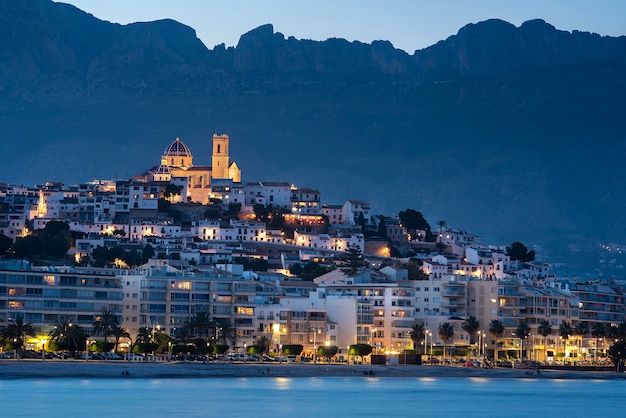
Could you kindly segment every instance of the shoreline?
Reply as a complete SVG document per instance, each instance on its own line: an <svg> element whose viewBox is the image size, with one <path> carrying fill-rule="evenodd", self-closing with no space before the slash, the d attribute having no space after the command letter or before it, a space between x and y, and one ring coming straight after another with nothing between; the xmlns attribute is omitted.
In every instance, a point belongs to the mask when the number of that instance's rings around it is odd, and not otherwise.
<svg viewBox="0 0 626 418"><path fill-rule="evenodd" d="M105 361L55 360L42 360L0 360L0 380L38 378L203 378L247 378L260 377L281 378L350 377L403 378L488 378L547 379L626 380L626 374L606 371L586 371L541 369L538 374L536 369L513 369L505 368L479 369L452 366L410 365L371 365L367 364L355 365L321 363L317 364L280 364L268 362L255 363L149 362Z"/></svg>

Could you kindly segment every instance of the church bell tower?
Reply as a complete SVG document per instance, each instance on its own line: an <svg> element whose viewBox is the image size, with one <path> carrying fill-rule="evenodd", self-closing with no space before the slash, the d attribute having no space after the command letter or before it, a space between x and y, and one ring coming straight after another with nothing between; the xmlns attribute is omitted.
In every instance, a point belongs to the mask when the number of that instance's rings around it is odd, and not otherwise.
<svg viewBox="0 0 626 418"><path fill-rule="evenodd" d="M213 134L213 141L212 164L212 173L211 177L217 179L224 179L229 178L229 137L227 134L221 135Z"/></svg>

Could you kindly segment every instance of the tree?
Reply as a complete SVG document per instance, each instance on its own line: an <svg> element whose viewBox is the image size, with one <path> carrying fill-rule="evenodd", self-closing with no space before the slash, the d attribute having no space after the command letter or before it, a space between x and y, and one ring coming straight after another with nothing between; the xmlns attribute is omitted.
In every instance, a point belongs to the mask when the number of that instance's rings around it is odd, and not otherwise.
<svg viewBox="0 0 626 418"><path fill-rule="evenodd" d="M412 209L406 209L405 211L401 211L399 214L400 221L403 227L407 230L410 240L424 240L428 242L434 242L434 237L430 226L421 213ZM418 231L425 231L426 235L425 237L418 236Z"/></svg>
<svg viewBox="0 0 626 418"><path fill-rule="evenodd" d="M59 318L48 335L51 342L51 346L56 346L56 350L60 350L69 351L71 357L74 358L79 353L83 351L86 347L86 335L83 328L77 325L74 325L70 319Z"/></svg>
<svg viewBox="0 0 626 418"><path fill-rule="evenodd" d="M217 319L215 322L215 326L217 331L218 339L221 343L225 344L230 344L231 346L235 346L237 341L237 336L236 329L232 323L227 319Z"/></svg>
<svg viewBox="0 0 626 418"><path fill-rule="evenodd" d="M156 350L157 346L154 342L152 331L149 327L140 327L138 331L133 349L139 351L143 353L148 353Z"/></svg>
<svg viewBox="0 0 626 418"><path fill-rule="evenodd" d="M142 249L142 253L143 263L145 263L155 255L155 253L154 249L150 244L146 244Z"/></svg>
<svg viewBox="0 0 626 418"><path fill-rule="evenodd" d="M347 248L340 254L339 259L339 268L346 276L350 277L354 277L358 275L363 268L367 266L367 262L366 262L359 246L355 244L348 244Z"/></svg>
<svg viewBox="0 0 626 418"><path fill-rule="evenodd" d="M388 239L387 228L384 216L380 215L378 217L379 221L378 228L378 236L383 239L387 240Z"/></svg>
<svg viewBox="0 0 626 418"><path fill-rule="evenodd" d="M603 338L606 334L606 328L604 324L600 322L595 322L592 327L591 332L592 337L594 337L595 342L594 359L594 363L597 363L597 358L598 338Z"/></svg>
<svg viewBox="0 0 626 418"><path fill-rule="evenodd" d="M13 242L12 239L2 233L0 233L0 258L5 256L5 255L9 254L13 246Z"/></svg>
<svg viewBox="0 0 626 418"><path fill-rule="evenodd" d="M168 183L165 189L165 195L167 199L171 201L175 196L180 196L181 194L181 186L176 185L171 183Z"/></svg>
<svg viewBox="0 0 626 418"><path fill-rule="evenodd" d="M10 320L7 325L2 331L2 338L12 343L13 347L17 353L17 359L21 359L22 349L26 337L35 337L35 332L31 322L24 322L23 317L19 317L14 320Z"/></svg>
<svg viewBox="0 0 626 418"><path fill-rule="evenodd" d="M506 247L506 253L512 261L529 262L534 261L535 257L535 250L529 251L525 245L520 242L515 242L510 245Z"/></svg>
<svg viewBox="0 0 626 418"><path fill-rule="evenodd" d="M264 347L264 349L258 354L262 354L268 352L269 352L270 348L272 345L272 340L266 336L265 335L263 336L257 337L254 344L260 347Z"/></svg>
<svg viewBox="0 0 626 418"><path fill-rule="evenodd" d="M253 211L257 220L257 221L265 223L268 221L270 212L265 204L254 204L253 207Z"/></svg>
<svg viewBox="0 0 626 418"><path fill-rule="evenodd" d="M490 322L489 327L489 332L496 340L496 346L498 342L498 340L504 333L505 329L503 322L500 320L495 319ZM497 358L497 348L493 351L496 353L495 357Z"/></svg>
<svg viewBox="0 0 626 418"><path fill-rule="evenodd" d="M361 357L361 361L364 356L370 355L372 352L372 346L368 344L354 344L349 346L349 355L354 356Z"/></svg>
<svg viewBox="0 0 626 418"><path fill-rule="evenodd" d="M194 314L189 320L187 326L192 330L197 329L199 338L205 338L205 331L214 327L214 325L210 317L209 313L205 311L201 311Z"/></svg>
<svg viewBox="0 0 626 418"><path fill-rule="evenodd" d="M409 333L409 337L410 337L414 345L414 349L416 349L416 346L420 346L422 342L425 338L425 332L426 328L424 322L419 322L412 325L412 329Z"/></svg>
<svg viewBox="0 0 626 418"><path fill-rule="evenodd" d="M112 335L115 328L119 326L119 319L117 315L111 311L107 307L103 307L100 315L96 316L93 322L93 330L94 334L98 335L102 335L106 341L109 335Z"/></svg>
<svg viewBox="0 0 626 418"><path fill-rule="evenodd" d="M407 262L406 266L408 270L408 280L429 280L429 275L423 271L422 266L418 260L415 259L411 259Z"/></svg>
<svg viewBox="0 0 626 418"><path fill-rule="evenodd" d="M520 339L521 341L520 360L523 360L524 356L524 342L530 334L531 331L529 327L525 321L521 321L518 325L516 329L516 334Z"/></svg>
<svg viewBox="0 0 626 418"><path fill-rule="evenodd" d="M578 352L579 354L582 350L582 345L584 338L589 332L589 327L587 323L579 321L574 328L574 335L575 335L579 337Z"/></svg>
<svg viewBox="0 0 626 418"><path fill-rule="evenodd" d="M544 358L547 357L546 349L547 345L546 339L553 331L549 320L543 319L545 320L541 320L538 326L537 330L538 334L542 336L544 341Z"/></svg>
<svg viewBox="0 0 626 418"><path fill-rule="evenodd" d="M280 229L284 226L286 221L284 215L279 211L273 211L271 215L271 219L269 223L269 227L275 229Z"/></svg>
<svg viewBox="0 0 626 418"><path fill-rule="evenodd" d="M566 322L568 321L564 321L560 324L558 332L560 337L563 338L564 349L563 354L564 363L565 361L565 353L566 349L567 341L570 336L574 334L574 330L570 323Z"/></svg>
<svg viewBox="0 0 626 418"><path fill-rule="evenodd" d="M46 224L44 229L38 233L39 236L42 241L42 256L51 256L55 258L60 258L64 257L68 250L73 245L74 241L70 232L70 228L68 223L63 221L51 221Z"/></svg>
<svg viewBox="0 0 626 418"><path fill-rule="evenodd" d="M317 356L320 357L325 357L327 362L330 362L330 359L338 353L339 349L337 346L332 346L320 345L317 350Z"/></svg>
<svg viewBox="0 0 626 418"><path fill-rule="evenodd" d="M43 251L43 243L41 239L37 236L33 235L29 235L22 238L17 238L14 245L14 250L16 258L32 258L36 256L40 256Z"/></svg>
<svg viewBox="0 0 626 418"><path fill-rule="evenodd" d="M290 273L299 277L303 280L307 281L311 281L317 277L318 277L329 272L330 270L328 267L320 265L318 262L310 261L303 265L299 264L294 264L290 269Z"/></svg>
<svg viewBox="0 0 626 418"><path fill-rule="evenodd" d="M228 215L232 218L236 218L238 215L241 209L241 203L234 203L230 202L228 208L227 215Z"/></svg>
<svg viewBox="0 0 626 418"><path fill-rule="evenodd" d="M444 345L443 350L443 356L445 361L446 346L449 341L454 338L454 329L452 325L448 322L444 322L439 325L438 330L438 334L439 338L443 341Z"/></svg>
<svg viewBox="0 0 626 418"><path fill-rule="evenodd" d="M470 345L476 343L475 338L476 334L480 328L479 320L474 316L468 316L462 325L462 329L469 334L470 340Z"/></svg>
<svg viewBox="0 0 626 418"><path fill-rule="evenodd" d="M439 228L439 242L442 242L443 240L443 230L446 226L447 225L446 221L442 220L438 220L437 224Z"/></svg>
<svg viewBox="0 0 626 418"><path fill-rule="evenodd" d="M626 360L626 341L623 339L619 339L608 349L607 354L611 360L615 367L615 371L618 373L623 373Z"/></svg>
<svg viewBox="0 0 626 418"><path fill-rule="evenodd" d="M130 340L131 336L130 335L122 326L118 325L112 329L111 334L114 338L115 339L114 352L118 351L119 342L121 338L127 338Z"/></svg>

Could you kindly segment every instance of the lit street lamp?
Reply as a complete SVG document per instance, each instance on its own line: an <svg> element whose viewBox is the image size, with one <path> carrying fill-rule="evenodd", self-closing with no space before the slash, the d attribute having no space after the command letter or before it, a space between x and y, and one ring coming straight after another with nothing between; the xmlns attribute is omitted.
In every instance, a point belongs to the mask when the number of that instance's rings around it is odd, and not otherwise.
<svg viewBox="0 0 626 418"><path fill-rule="evenodd" d="M374 339L377 331L375 328L371 330L371 336L372 346L375 348L377 348L376 344ZM378 354L378 351L376 351L376 354Z"/></svg>
<svg viewBox="0 0 626 418"><path fill-rule="evenodd" d="M313 332L313 364L316 364L317 356L316 357L317 352L316 339L316 334L321 331L316 327L317 328L312 328Z"/></svg>

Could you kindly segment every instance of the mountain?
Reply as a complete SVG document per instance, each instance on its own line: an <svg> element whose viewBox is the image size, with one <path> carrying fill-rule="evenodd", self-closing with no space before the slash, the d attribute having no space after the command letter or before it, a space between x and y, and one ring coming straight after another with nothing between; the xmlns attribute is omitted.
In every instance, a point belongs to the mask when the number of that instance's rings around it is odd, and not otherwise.
<svg viewBox="0 0 626 418"><path fill-rule="evenodd" d="M604 37L597 34L561 31L539 19L516 26L497 19L466 25L457 34L410 55L384 40L369 44L332 38L321 42L284 37L267 24L242 35L236 48L205 47L190 28L171 20L120 25L102 21L69 5L43 0L3 0L0 9L0 180L30 184L50 180L76 183L94 178L127 178L157 163L164 147L178 136L190 146L197 162L209 163L212 133L229 133L232 155L242 169L244 180L281 180L322 190L324 201L341 204L346 198L368 199L377 213L393 213L408 208L420 210L432 224L443 218L450 225L476 232L492 243L507 244L518 240L535 249L541 261L566 262L563 273L622 274L622 257L604 253L599 244L621 244L626 223L626 176L622 167L626 149L626 37Z"/></svg>

